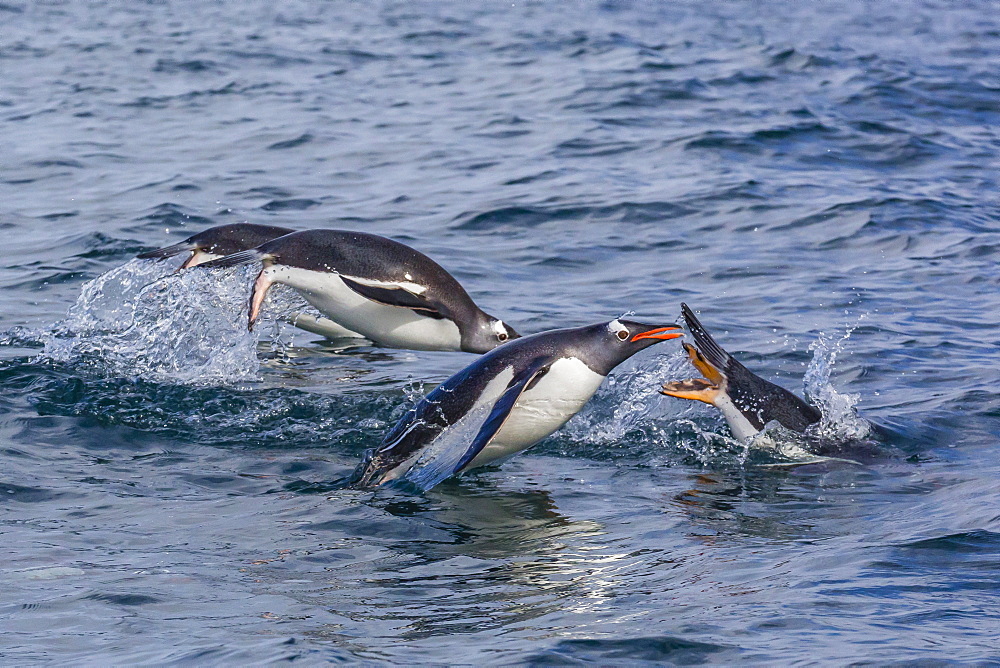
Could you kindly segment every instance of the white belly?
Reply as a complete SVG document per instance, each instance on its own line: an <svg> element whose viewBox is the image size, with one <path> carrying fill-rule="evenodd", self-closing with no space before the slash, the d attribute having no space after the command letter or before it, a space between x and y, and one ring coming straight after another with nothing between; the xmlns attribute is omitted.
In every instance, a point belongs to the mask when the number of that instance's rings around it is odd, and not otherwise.
<svg viewBox="0 0 1000 668"><path fill-rule="evenodd" d="M289 317L287 322L303 330L323 336L329 339L348 338L363 338L362 335L350 330L327 318L317 317L311 314L303 312L299 312Z"/></svg>
<svg viewBox="0 0 1000 668"><path fill-rule="evenodd" d="M720 392L715 399L714 404L721 412L729 425L732 432L735 438L740 441L745 441L758 433L758 431L736 407L726 393Z"/></svg>
<svg viewBox="0 0 1000 668"><path fill-rule="evenodd" d="M307 270L283 265L274 265L263 270L270 280L292 286L314 307L337 323L381 345L392 347L422 350L461 350L460 332L454 322L446 319L436 319L418 315L409 309L375 303L360 295L346 285L336 273Z"/></svg>
<svg viewBox="0 0 1000 668"><path fill-rule="evenodd" d="M528 448L557 430L582 408L598 389L605 377L591 370L582 362L574 358L564 358L554 363L548 373L531 389L521 394L502 428L471 463L469 468L478 467Z"/></svg>

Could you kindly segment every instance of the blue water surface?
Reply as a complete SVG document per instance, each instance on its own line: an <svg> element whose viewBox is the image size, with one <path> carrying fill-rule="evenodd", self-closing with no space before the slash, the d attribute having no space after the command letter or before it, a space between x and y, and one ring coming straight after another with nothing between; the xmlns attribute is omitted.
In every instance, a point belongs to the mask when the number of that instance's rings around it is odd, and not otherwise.
<svg viewBox="0 0 1000 668"><path fill-rule="evenodd" d="M1000 311L1000 14L988 0L789 3L778 1L573 2L86 2L0 2L0 544L0 661L6 664L329 662L567 665L1000 662L1000 396L996 390ZM855 465L759 466L711 408L657 395L659 383L691 374L675 341L655 346L619 368L583 413L528 453L425 492L332 490L415 399L474 359L467 354L342 347L271 322L249 335L243 321L248 275L169 274L173 266L132 261L133 256L218 224L243 222L370 231L413 245L452 271L485 309L526 333L602 321L629 312L644 322L674 322L685 300L726 347L758 373L821 403L843 430L858 426L852 410L885 428L880 455ZM295 296L277 291L270 312L291 308Z"/></svg>

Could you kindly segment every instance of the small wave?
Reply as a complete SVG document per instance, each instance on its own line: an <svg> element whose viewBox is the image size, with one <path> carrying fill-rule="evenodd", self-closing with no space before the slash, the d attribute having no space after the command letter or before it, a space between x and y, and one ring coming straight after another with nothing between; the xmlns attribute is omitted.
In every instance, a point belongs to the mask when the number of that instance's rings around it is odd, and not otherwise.
<svg viewBox="0 0 1000 668"><path fill-rule="evenodd" d="M314 62L310 59L296 54L287 54L277 53L273 50L265 51L256 51L234 49L223 52L228 56L241 60L259 62L270 68L281 68L299 65L308 65Z"/></svg>
<svg viewBox="0 0 1000 668"><path fill-rule="evenodd" d="M772 67L795 71L801 71L814 68L829 67L837 64L832 59L812 54L804 53L790 47L779 51L770 56L768 65ZM775 49L769 48L764 52L770 52Z"/></svg>
<svg viewBox="0 0 1000 668"><path fill-rule="evenodd" d="M660 665L729 664L739 663L743 652L739 647L706 643L681 637L667 636L642 636L638 637L621 637L589 638L561 640L552 647L528 657L527 665L639 665L643 664Z"/></svg>
<svg viewBox="0 0 1000 668"><path fill-rule="evenodd" d="M700 149L715 149L754 154L777 149L788 150L794 142L828 141L837 136L837 130L817 121L804 122L765 128L746 132L719 130L708 130L687 141L684 146L685 150Z"/></svg>
<svg viewBox="0 0 1000 668"><path fill-rule="evenodd" d="M645 142L614 141L600 140L592 140L580 137L572 139L561 143L555 147L552 153L555 158L574 158L610 156L642 150L649 145Z"/></svg>
<svg viewBox="0 0 1000 668"><path fill-rule="evenodd" d="M215 62L205 59L177 60L169 58L158 59L153 69L154 72L171 74L182 73L196 73L211 72L216 73L222 70Z"/></svg>
<svg viewBox="0 0 1000 668"><path fill-rule="evenodd" d="M957 533L905 543L896 547L914 550L926 550L972 554L1000 554L1000 533L982 529L975 530Z"/></svg>
<svg viewBox="0 0 1000 668"><path fill-rule="evenodd" d="M664 220L674 220L694 214L697 210L684 204L665 201L651 201L641 202L624 201L602 206L531 207L515 206L504 207L481 212L467 212L455 219L461 221L454 229L475 232L491 231L505 227L522 228L533 228L547 223L571 220L587 221L618 222L630 224L660 223Z"/></svg>
<svg viewBox="0 0 1000 668"><path fill-rule="evenodd" d="M263 83L241 86L233 81L221 87L203 90L196 90L176 95L150 96L141 96L134 100L125 102L120 102L119 106L127 108L150 109L165 109L176 103L190 103L208 97L223 95L245 95L271 86L271 84Z"/></svg>
<svg viewBox="0 0 1000 668"><path fill-rule="evenodd" d="M170 202L165 202L153 208L152 212L140 219L162 227L171 228L190 225L209 227L216 223L212 219L197 215L187 210L180 205Z"/></svg>
<svg viewBox="0 0 1000 668"><path fill-rule="evenodd" d="M41 347L43 343L37 331L23 326L17 326L0 333L0 347Z"/></svg>
<svg viewBox="0 0 1000 668"><path fill-rule="evenodd" d="M273 200L261 206L261 209L267 211L299 211L321 205L321 202L310 198L292 198L294 199Z"/></svg>
<svg viewBox="0 0 1000 668"><path fill-rule="evenodd" d="M313 140L314 136L310 133L304 133L292 139L276 142L266 147L270 150L283 150L297 147L305 144Z"/></svg>

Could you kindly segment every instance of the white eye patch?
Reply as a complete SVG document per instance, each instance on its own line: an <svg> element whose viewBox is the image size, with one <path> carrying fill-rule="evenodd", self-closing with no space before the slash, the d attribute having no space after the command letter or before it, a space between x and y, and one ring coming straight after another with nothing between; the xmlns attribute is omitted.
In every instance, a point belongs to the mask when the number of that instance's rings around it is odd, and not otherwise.
<svg viewBox="0 0 1000 668"><path fill-rule="evenodd" d="M609 322L607 326L609 331L614 335L621 339L627 338L629 335L628 329L620 322L616 319Z"/></svg>

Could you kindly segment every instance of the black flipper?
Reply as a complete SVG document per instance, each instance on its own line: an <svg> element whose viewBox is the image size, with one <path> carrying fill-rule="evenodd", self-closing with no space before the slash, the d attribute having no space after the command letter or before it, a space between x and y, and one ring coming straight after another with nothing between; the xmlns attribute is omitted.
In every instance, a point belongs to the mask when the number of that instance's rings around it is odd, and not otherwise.
<svg viewBox="0 0 1000 668"><path fill-rule="evenodd" d="M341 280L351 289L362 296L372 301L386 305L411 309L420 315L436 319L445 319L449 317L448 311L442 304L434 302L400 287L375 286L364 284L340 274Z"/></svg>
<svg viewBox="0 0 1000 668"><path fill-rule="evenodd" d="M196 268L216 269L223 268L228 268L241 265L249 264L253 262L263 260L267 255L255 249L248 250L236 253L197 265Z"/></svg>
<svg viewBox="0 0 1000 668"><path fill-rule="evenodd" d="M139 259L165 259L186 252L190 252L197 249L196 245L189 239L170 246L141 253L136 256Z"/></svg>
<svg viewBox="0 0 1000 668"><path fill-rule="evenodd" d="M499 431L509 416L512 409L517 400L526 388L547 371L551 361L549 357L542 357L534 360L519 374L514 377L506 390L495 403L489 415L466 452L453 469L453 475L461 472L487 446L490 441Z"/></svg>

